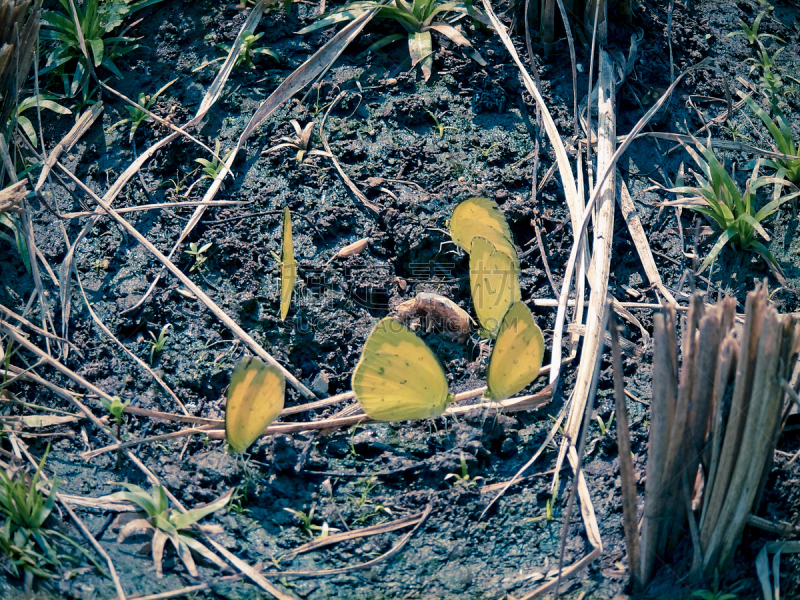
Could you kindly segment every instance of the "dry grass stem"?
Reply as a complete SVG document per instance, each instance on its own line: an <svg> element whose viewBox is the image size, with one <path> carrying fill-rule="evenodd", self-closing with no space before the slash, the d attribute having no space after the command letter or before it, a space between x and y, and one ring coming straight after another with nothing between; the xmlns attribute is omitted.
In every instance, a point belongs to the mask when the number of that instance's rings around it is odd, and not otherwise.
<svg viewBox="0 0 800 600"><path fill-rule="evenodd" d="M618 453L620 460L620 473L622 486L625 490L622 495L623 520L628 557L628 566L634 590L640 589L641 585L639 578L639 540L636 481L630 442L630 433L628 420L622 357L615 318L612 313L609 324L611 329L615 398L615 410L617 425L617 439Z"/></svg>
<svg viewBox="0 0 800 600"><path fill-rule="evenodd" d="M377 525L329 535L323 538L319 538L292 550L283 555L281 559L292 558L300 554L316 550L323 547L344 541L377 535L418 524L422 520L424 512L421 512L403 517L390 522Z"/></svg>
<svg viewBox="0 0 800 600"><path fill-rule="evenodd" d="M602 351L605 328L605 307L612 250L615 197L615 180L613 173L599 183L595 193L600 195L596 207L594 241L590 270L588 277L591 288L583 347L575 385L572 392L569 412L556 466L557 471L569 446L577 440L593 383L597 360ZM598 124L598 148L597 163L599 173L614 169L610 162L614 153L616 134L614 99L614 86L611 57L605 51L600 50Z"/></svg>
<svg viewBox="0 0 800 600"><path fill-rule="evenodd" d="M616 179L617 183L617 191L616 198L637 251L644 270L651 285L655 286L664 297L668 303L676 303L674 296L666 289L654 260L646 234L627 187L622 177L618 174Z"/></svg>
<svg viewBox="0 0 800 600"><path fill-rule="evenodd" d="M260 358L280 369L284 376L296 389L307 397L314 399L315 395L290 372L281 365L230 317L186 275L127 221L117 214L111 206L95 194L67 169L57 162L62 171L66 174L93 199L129 233L164 265L201 302Z"/></svg>

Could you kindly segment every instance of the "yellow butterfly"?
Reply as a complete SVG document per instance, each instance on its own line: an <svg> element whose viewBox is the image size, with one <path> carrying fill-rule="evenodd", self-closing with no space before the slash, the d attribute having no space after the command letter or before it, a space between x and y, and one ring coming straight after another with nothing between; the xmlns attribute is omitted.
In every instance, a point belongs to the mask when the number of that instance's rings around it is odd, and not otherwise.
<svg viewBox="0 0 800 600"><path fill-rule="evenodd" d="M516 302L509 309L503 319L491 356L487 373L488 397L497 400L509 398L529 385L539 375L544 353L544 339L541 331L534 321L530 309L522 302Z"/></svg>
<svg viewBox="0 0 800 600"><path fill-rule="evenodd" d="M429 418L441 415L453 397L449 392L445 372L438 359L421 339L402 323L392 318L384 318L375 327L368 338L352 377L352 389L367 415L376 420L397 421Z"/></svg>
<svg viewBox="0 0 800 600"><path fill-rule="evenodd" d="M247 357L241 360L233 372L227 392L227 402L225 412L225 424L226 438L233 453L243 453L280 414L284 406L285 384L284 376L278 368L271 365L266 365L256 357Z"/></svg>
<svg viewBox="0 0 800 600"><path fill-rule="evenodd" d="M510 230L507 222L496 203L491 199L479 197L474 197L461 202L455 209L451 217L449 226L452 239L460 247L467 252L471 252L471 246L473 239L477 236L483 237L493 244L495 248L507 254L518 268L519 263L516 251L513 244Z"/></svg>
<svg viewBox="0 0 800 600"><path fill-rule="evenodd" d="M293 290L297 276L297 264L294 258L293 251L291 221L291 215L288 208L284 208L283 219L282 252L281 250L281 293L280 308L281 320L284 321L288 313L291 302Z"/></svg>
<svg viewBox="0 0 800 600"><path fill-rule="evenodd" d="M472 239L470 255L470 285L473 304L484 334L488 337L495 338L500 328L501 321L511 305L521 299L521 295L518 277L518 266L509 255L498 249L485 237L477 236Z"/></svg>

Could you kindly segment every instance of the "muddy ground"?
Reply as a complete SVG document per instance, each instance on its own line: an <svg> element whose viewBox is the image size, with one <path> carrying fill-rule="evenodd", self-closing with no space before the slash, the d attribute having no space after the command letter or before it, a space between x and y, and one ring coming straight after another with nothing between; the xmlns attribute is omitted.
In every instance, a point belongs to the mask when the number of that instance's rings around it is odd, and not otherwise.
<svg viewBox="0 0 800 600"><path fill-rule="evenodd" d="M521 258L523 299L554 297L534 236L538 223L557 286L572 243L568 214L556 176L532 199L533 168L540 183L554 157L542 131L542 151L534 158L535 107L503 45L485 29L465 27L489 66L481 67L443 38L435 48L434 74L427 86L400 43L363 58L359 54L392 26L374 21L318 86L281 107L248 142L217 200L251 201L247 206L210 207L188 241L211 246L201 270L181 251L176 264L273 355L322 397L350 390L350 375L373 323L419 291L436 291L471 311L467 259L450 244L445 225L456 203L475 194L496 199L510 224ZM481 487L509 479L543 443L564 398L535 411L398 424L369 424L349 429L262 439L245 463L226 453L224 442L195 436L139 446L134 452L186 506L195 506L237 486L236 507L207 519L225 527L217 541L243 559L271 570L327 570L367 561L388 550L404 531L344 543L290 559L280 557L320 533L303 529L289 509L313 514L312 524L340 529L376 525L433 506L429 519L399 554L367 570L323 578L279 577L275 583L297 598L501 599L522 596L557 565L559 539L570 481L565 472L552 515L546 509L556 451L552 446L482 520L478 517L492 496ZM196 417L222 418L229 374L245 350L204 306L180 293L181 283L167 276L141 309L129 313L160 269L160 263L109 219L101 219L76 251L77 273L97 314L127 347L147 362L150 336L170 324L168 341L153 363L157 371ZM143 46L118 62L126 78L109 82L131 98L179 78L157 103L154 111L180 124L190 119L220 63L196 71L201 63L223 55L215 43L231 43L248 13L219 3L168 1L149 9L131 32ZM261 56L256 69L235 69L222 98L196 131L207 144L231 148L260 102L333 34L329 30L302 36L292 33L312 22L318 6L305 2L266 12L259 25L261 43L280 53L280 62ZM687 291L679 229L685 234L685 251L708 252L714 237L692 233L704 220L657 205L671 196L652 188L690 158L667 142L635 141L620 163L666 286ZM615 423L605 433L593 422L585 471L606 551L567 587L566 598L608 598L627 593ZM672 38L676 71L711 56L731 83L738 77L758 87L758 71L748 72L753 49L741 36L725 37L758 14L757 3L675 1ZM178 407L93 324L74 282L69 338L86 358L71 357L66 364L94 384L142 408L178 413ZM612 48L627 54L631 33L643 31L635 70L617 94L618 134L626 133L669 81L668 1L637 4L631 24L611 22ZM119 480L149 487L140 472L111 452L85 462L78 453L108 443L89 423L59 427L48 462L66 493L99 496L119 490ZM170 549L165 556L165 578L157 579L142 536L117 544L106 512L78 509L114 561L129 594L154 594L197 583ZM66 164L95 191L103 192L135 157L125 129L107 130L127 114L122 103L107 96L105 114L70 153ZM209 158L189 140L181 139L156 155L114 203L118 207L173 200L199 177L194 158ZM718 72L702 71L687 76L652 129L686 134L724 111L724 83ZM755 282L767 277L778 309L800 312L797 292L780 286L762 261L727 248L700 289L743 299ZM347 92L326 123L333 153L380 213L374 214L349 192L327 159L314 156L299 164L291 150L262 153L293 132L289 120L318 121L339 92ZM563 136L572 135L572 84L567 43L561 39L546 58L537 37L533 40L543 95ZM797 517L799 465L781 468L800 447L797 429L784 433L759 515L778 521ZM488 357L476 333L463 345L434 333L425 339L442 359L455 392L480 386ZM655 302L622 218L616 222L610 290L619 300ZM281 323L278 311L280 216L283 206L292 211L300 283L288 321ZM748 529L733 567L721 576L721 588L744 598L760 597L753 559L763 545L778 536ZM769 222L770 246L794 288L800 288L796 210L786 207ZM163 252L169 252L193 208L129 213L130 222ZM0 240L0 303L21 312L35 286L13 249ZM784 38L778 69L796 76L800 22L797 6L780 1L761 29ZM113 584L90 569L38 586L41 597L114 598ZM690 550L687 542L660 571L645 597L688 598L695 589L685 581ZM644 400L650 399L651 348L633 326L623 333L637 347L626 358L627 389ZM38 247L55 268L67 249L58 220L41 207L35 211ZM730 139L732 128L761 148L769 145L764 128L743 108L734 113L731 126L712 128L715 136ZM632 447L642 485L648 432L648 407L631 401ZM130 415L121 429L128 440L173 431L179 426ZM246 582L219 582L199 597L258 598L265 594ZM591 551L581 523L574 515L564 562L572 563ZM800 560L785 555L781 588L785 598L800 598ZM12 389L19 399L73 411L74 407L36 387L19 384ZM596 413L607 423L613 408L610 362L605 362L600 381ZM328 263L337 250L364 237L373 238L364 254ZM73 124L69 117L45 122L45 138L50 148ZM137 131L136 148L142 151L166 133L149 123ZM586 95L589 56L577 41L579 99ZM76 199L56 184L54 202L62 213L83 210ZM533 309L549 347L555 309ZM722 153L744 182L752 155ZM4 579L2 597L22 597L20 581ZM221 572L200 561L201 581L217 581ZM460 472L463 455L471 481L458 484L444 476ZM798 96L788 95L786 112L797 127ZM332 407L286 420L320 419L342 407ZM646 328L651 329L651 310L632 310ZM85 220L63 222L71 241ZM71 390L75 387L52 370L41 374ZM521 29L514 37L520 56L527 56ZM52 308L59 319L58 291L50 285ZM201 198L208 182L195 185L189 198ZM304 401L287 386L287 406ZM562 396L571 389L574 367L570 367ZM507 21L522 9L503 5ZM30 441L39 456L47 439ZM321 148L317 125L311 147ZM64 530L81 539L67 519Z"/></svg>

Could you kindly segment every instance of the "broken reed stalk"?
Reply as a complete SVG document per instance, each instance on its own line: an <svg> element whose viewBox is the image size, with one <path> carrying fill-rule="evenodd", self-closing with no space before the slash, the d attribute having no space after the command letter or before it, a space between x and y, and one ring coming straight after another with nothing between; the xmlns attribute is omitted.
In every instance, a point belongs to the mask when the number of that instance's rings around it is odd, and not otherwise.
<svg viewBox="0 0 800 600"><path fill-rule="evenodd" d="M654 315L653 391L646 477L644 517L639 541L627 540L630 566L639 565L630 577L635 585L644 585L652 577L656 556L663 560L667 552L683 538L688 520L694 548L691 575L695 578L708 577L728 566L740 541L749 515L758 506L772 461L786 399L784 382L790 378L800 350L800 331L791 315L781 315L767 304L766 284L747 295L744 326L736 326L735 299L727 298L712 306L705 306L697 293L692 297L688 313L682 320L682 365L679 373L676 308L668 305L661 314ZM623 486L623 494L635 495L635 486Z"/></svg>
<svg viewBox="0 0 800 600"><path fill-rule="evenodd" d="M27 77L33 60L35 44L38 38L42 0L36 0L34 4L31 0L0 0L0 121L5 124L10 113L16 106L18 93Z"/></svg>
<svg viewBox="0 0 800 600"><path fill-rule="evenodd" d="M628 550L628 564L634 589L640 589L638 560L640 555L639 546L635 475L630 440L630 434L624 386L624 378L622 356L615 316L612 312L609 318L609 329L611 333L615 399L615 407L618 436L618 452L620 460L620 473L623 491L623 521L626 543Z"/></svg>

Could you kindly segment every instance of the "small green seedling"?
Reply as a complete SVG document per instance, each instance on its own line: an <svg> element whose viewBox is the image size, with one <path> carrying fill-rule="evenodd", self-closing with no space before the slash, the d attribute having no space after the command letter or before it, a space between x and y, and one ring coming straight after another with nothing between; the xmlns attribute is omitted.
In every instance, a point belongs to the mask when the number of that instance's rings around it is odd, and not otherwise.
<svg viewBox="0 0 800 600"><path fill-rule="evenodd" d="M327 522L323 522L322 526L313 523L315 508L313 505L308 514L300 510L296 510L288 508L283 509L292 514L300 521L299 526L301 533L306 537L310 539L314 539L314 532L319 532L318 540L328 537L329 533L339 531L336 529L330 528Z"/></svg>
<svg viewBox="0 0 800 600"><path fill-rule="evenodd" d="M329 27L358 18L362 13L378 8L375 18L394 20L404 29L405 33L393 33L382 38L370 46L365 52L377 50L396 41L407 40L410 55L413 67L420 65L425 81L428 81L432 73L433 59L433 31L443 35L459 46L466 48L469 54L479 65L486 66L485 61L461 31L454 26L448 15L456 14L465 15L485 24L491 24L484 15L473 7L471 2L438 0L414 0L410 3L405 0L393 0L387 4L374 0L356 0L322 15L316 23L302 29L298 33L302 34Z"/></svg>
<svg viewBox="0 0 800 600"><path fill-rule="evenodd" d="M748 58L744 62L751 62L753 65L748 72L752 73L755 69L760 68L762 72L759 82L761 86L771 97L780 94L783 84L783 79L774 69L777 56L785 49L781 47L777 50L771 56L765 47L759 43L758 52L758 58Z"/></svg>
<svg viewBox="0 0 800 600"><path fill-rule="evenodd" d="M182 191L187 188L186 181L192 173L194 173L196 169L191 172L182 176L181 172L177 170L175 178L169 179L162 181L158 184L158 188L168 188L168 191L175 197L182 197Z"/></svg>
<svg viewBox="0 0 800 600"><path fill-rule="evenodd" d="M691 598L699 598L702 600L736 600L738 594L727 593L719 589L719 574L717 570L715 570L712 590L697 590L691 593Z"/></svg>
<svg viewBox="0 0 800 600"><path fill-rule="evenodd" d="M206 179L215 180L222 171L226 168L225 164L233 151L234 150L229 150L220 161L217 157L221 156L220 151L220 143L218 139L215 144L214 157L213 155L211 160L200 158L195 159L195 162L199 163L202 167L202 175L200 180Z"/></svg>
<svg viewBox="0 0 800 600"><path fill-rule="evenodd" d="M111 402L101 397L100 400L104 407L109 412L112 421L117 427L117 431L119 435L119 429L124 422L124 414L125 410L130 403L130 399L123 402L118 396L113 396Z"/></svg>
<svg viewBox="0 0 800 600"><path fill-rule="evenodd" d="M93 261L91 266L94 271L96 275L99 275L102 270L108 267L109 263L108 259L97 259Z"/></svg>
<svg viewBox="0 0 800 600"><path fill-rule="evenodd" d="M614 412L612 411L607 422L605 422L599 415L595 415L594 417L598 424L600 431L601 436L605 436L609 430L614 419Z"/></svg>
<svg viewBox="0 0 800 600"><path fill-rule="evenodd" d="M358 509L369 507L368 511L353 520L353 524L357 525L365 522L374 517L383 515L392 516L392 511L381 502L375 503L367 497L380 483L376 476L372 475L362 480L363 487L359 498L355 500L355 507Z"/></svg>
<svg viewBox="0 0 800 600"><path fill-rule="evenodd" d="M54 71L73 80L70 85L75 91L72 96L80 89L88 89L92 70L102 66L121 79L123 76L114 61L139 47L132 38L121 36L108 36L112 31L123 24L123 19L137 11L157 3L162 0L139 0L131 2L101 2L97 0L87 0L81 4L68 0L59 0L64 12L44 11L41 18L42 22L41 39L56 42L55 46L47 55L46 65L40 70L40 75ZM87 61L82 49L84 43L92 62ZM80 25L80 33L76 27L74 16Z"/></svg>
<svg viewBox="0 0 800 600"><path fill-rule="evenodd" d="M482 476L470 477L465 455L463 451L460 452L460 473L451 473L445 476L444 480L455 479L454 485L469 488L478 486L484 479Z"/></svg>
<svg viewBox="0 0 800 600"><path fill-rule="evenodd" d="M152 112L152 109L160 95L168 88L178 80L177 78L171 81L161 88L153 95L143 93L139 93L137 106L127 106L125 107L129 114L129 117L121 120L111 126L108 131L109 133L116 128L125 124L130 124L129 141L133 141L135 133L141 124L148 121L152 121L152 117L146 111Z"/></svg>
<svg viewBox="0 0 800 600"><path fill-rule="evenodd" d="M434 121L435 125L434 129L436 130L440 138L443 138L445 130L458 130L458 127L448 126L444 126L433 112L429 110L425 111L431 116Z"/></svg>
<svg viewBox="0 0 800 600"><path fill-rule="evenodd" d="M20 220L16 214L10 212L0 213L0 224L9 229L13 235L13 237L0 229L0 239L7 241L10 245L15 246L22 260L26 270L29 274L31 273L30 256L23 226Z"/></svg>
<svg viewBox="0 0 800 600"><path fill-rule="evenodd" d="M38 105L41 109L46 109L61 115L67 115L72 114L71 110L53 101L58 97L50 94L40 94L37 96L31 96L20 102L12 116L12 127L14 126L13 119L15 119L16 123L24 133L35 148L38 144L38 139L33 125L28 117L21 114L30 109L34 108Z"/></svg>
<svg viewBox="0 0 800 600"><path fill-rule="evenodd" d="M118 545L132 534L152 534L151 550L157 577L163 578L162 562L163 552L167 541L171 542L190 575L194 577L199 577L192 553L199 555L224 570L228 569L228 565L193 536L193 529L206 533L223 533L223 528L218 525L199 525L198 521L210 514L225 507L231 499L234 490L232 489L209 504L182 513L175 510L168 511L168 502L166 494L161 486L154 487L151 495L137 485L121 483L129 491L122 491L103 497L103 500L117 501L125 500L139 507L140 513L124 513L126 517L118 519L121 525L117 541Z"/></svg>
<svg viewBox="0 0 800 600"><path fill-rule="evenodd" d="M100 397L100 401L111 416L111 420L116 426L116 435L118 439L121 438L121 427L125 420L124 414L125 410L130 403L130 398L123 403L118 396L113 396L112 402ZM122 449L117 449L117 469L121 468L122 464Z"/></svg>
<svg viewBox="0 0 800 600"><path fill-rule="evenodd" d="M751 251L762 257L779 279L783 279L783 274L774 256L764 244L755 239L756 234L768 242L770 238L762 223L779 209L782 204L800 195L800 191L780 196L780 191L785 185L797 189L784 179L775 177L759 177L761 161L757 162L743 192L739 190L734 181L714 154L710 146L696 144L700 154L692 148L684 144L686 150L701 169L702 174L695 173L695 177L700 185L696 187L681 186L670 189L673 193L690 195L664 204L670 206L682 206L704 214L722 233L697 272L702 272L714 262L724 247L729 243L735 244L742 251ZM775 186L772 200L760 209L756 207L757 192L760 188L771 184Z"/></svg>
<svg viewBox="0 0 800 600"><path fill-rule="evenodd" d="M785 43L782 39L777 36L758 32L761 21L768 11L764 10L764 11L759 12L754 21L752 27L748 27L746 23L740 19L739 22L741 27L741 31L737 31L727 34L727 38L738 36L740 35L745 37L750 44L759 44L761 38L769 37Z"/></svg>
<svg viewBox="0 0 800 600"><path fill-rule="evenodd" d="M201 272L205 269L204 264L208 258L205 254L211 247L214 244L211 242L207 243L200 247L195 243L191 241L189 250L184 250L184 253L188 254L196 259L194 263L190 268L190 272L194 272L196 270Z"/></svg>
<svg viewBox="0 0 800 600"><path fill-rule="evenodd" d="M732 140L734 141L747 139L747 136L740 132L740 126L737 125L728 120L725 126L722 126L722 129L730 135Z"/></svg>
<svg viewBox="0 0 800 600"><path fill-rule="evenodd" d="M154 357L156 353L161 353L165 346L168 336L168 329L172 326L168 322L160 331L157 338L152 332L148 332L152 339L146 342L151 345L150 358L150 365L152 366L154 362Z"/></svg>
<svg viewBox="0 0 800 600"><path fill-rule="evenodd" d="M241 492L239 485L235 490L227 509L228 512L232 512L239 515L250 513L251 511L243 506L243 499L246 499L246 492Z"/></svg>
<svg viewBox="0 0 800 600"><path fill-rule="evenodd" d="M234 64L234 69L244 65L253 70L255 66L253 61L260 56L268 56L278 62L280 58L277 52L266 47L256 47L255 44L264 34L263 32L256 35L249 31L245 31L242 41L242 47ZM224 44L217 44L217 47L223 50L228 54L231 50L231 46ZM226 60L223 56L220 60Z"/></svg>
<svg viewBox="0 0 800 600"><path fill-rule="evenodd" d="M54 529L46 528L45 524L53 509L56 500L57 480L52 481L46 497L40 488L41 473L49 451L49 445L32 478L21 470L9 475L4 469L0 469L0 512L5 518L5 522L0 531L0 551L8 558L5 566L14 577L24 577L26 590L29 598L34 576L47 580L55 576L54 570L65 561L75 561L74 557L59 552L58 541L64 541L80 552L97 566L93 558L72 538Z"/></svg>
<svg viewBox="0 0 800 600"><path fill-rule="evenodd" d="M364 506L368 503L368 496L380 483L378 479L373 475L363 480L363 488L360 496L356 503L356 507L360 508Z"/></svg>
<svg viewBox="0 0 800 600"><path fill-rule="evenodd" d="M290 148L296 151L296 162L301 165L308 156L318 156L331 157L330 153L323 151L314 149L308 150L311 134L317 121L313 121L307 124L302 128L297 120L292 119L290 122L296 133L296 137L284 137L278 138L277 142L282 142L263 151L261 155L265 155L283 148Z"/></svg>
<svg viewBox="0 0 800 600"><path fill-rule="evenodd" d="M545 521L552 521L555 515L556 505L558 499L559 485L559 477L557 473L554 478L553 485L553 490L551 496L547 500L545 506Z"/></svg>

